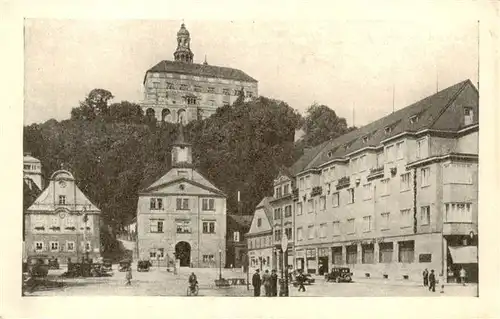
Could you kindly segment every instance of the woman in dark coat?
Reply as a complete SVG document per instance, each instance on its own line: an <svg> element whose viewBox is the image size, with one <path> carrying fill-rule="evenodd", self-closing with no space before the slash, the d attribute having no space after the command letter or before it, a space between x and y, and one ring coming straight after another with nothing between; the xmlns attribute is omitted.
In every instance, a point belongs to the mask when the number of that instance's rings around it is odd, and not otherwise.
<svg viewBox="0 0 500 319"><path fill-rule="evenodd" d="M278 278L277 273L275 269L273 269L270 278L271 276L271 295L273 296L277 296L277 289L278 291L277 284Z"/></svg>
<svg viewBox="0 0 500 319"><path fill-rule="evenodd" d="M257 269L252 278L252 284L254 288L254 296L260 296L261 278L259 273L259 269Z"/></svg>

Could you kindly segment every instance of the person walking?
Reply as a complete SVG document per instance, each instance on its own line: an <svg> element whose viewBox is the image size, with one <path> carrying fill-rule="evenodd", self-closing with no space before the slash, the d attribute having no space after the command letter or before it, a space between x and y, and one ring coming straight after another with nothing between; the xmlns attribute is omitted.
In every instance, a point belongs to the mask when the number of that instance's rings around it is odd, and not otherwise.
<svg viewBox="0 0 500 319"><path fill-rule="evenodd" d="M260 274L259 273L259 269L256 269L256 270L253 276L252 277L252 284L254 288L254 296L260 296L261 280Z"/></svg>
<svg viewBox="0 0 500 319"><path fill-rule="evenodd" d="M459 273L460 275L460 279L461 283L465 286L466 284L465 280L466 276L466 272L464 268L462 266Z"/></svg>
<svg viewBox="0 0 500 319"><path fill-rule="evenodd" d="M273 269L270 277L271 283L271 294L272 296L276 296L278 295L277 291L278 291L277 283L278 279L277 271L274 269Z"/></svg>
<svg viewBox="0 0 500 319"><path fill-rule="evenodd" d="M423 272L423 283L424 287L427 287L428 286L429 278L429 273L427 267Z"/></svg>
<svg viewBox="0 0 500 319"><path fill-rule="evenodd" d="M296 277L297 282L299 286L298 290L299 292L301 291L305 292L306 290L304 284L305 280L305 276L302 269L300 269L298 275Z"/></svg>
<svg viewBox="0 0 500 319"><path fill-rule="evenodd" d="M429 276L429 290L433 292L435 292L436 279L435 274L433 269L432 269Z"/></svg>
<svg viewBox="0 0 500 319"><path fill-rule="evenodd" d="M131 285L132 273L132 269L130 266L127 270L126 275L126 285Z"/></svg>
<svg viewBox="0 0 500 319"><path fill-rule="evenodd" d="M267 268L262 278L263 283L265 291L265 295L268 297L272 296L271 295L271 277Z"/></svg>

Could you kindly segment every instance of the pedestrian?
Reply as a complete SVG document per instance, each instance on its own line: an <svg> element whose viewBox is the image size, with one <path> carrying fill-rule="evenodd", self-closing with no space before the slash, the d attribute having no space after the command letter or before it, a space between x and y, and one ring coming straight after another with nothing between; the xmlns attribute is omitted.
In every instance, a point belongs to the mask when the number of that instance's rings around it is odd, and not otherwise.
<svg viewBox="0 0 500 319"><path fill-rule="evenodd" d="M131 285L132 273L132 271L131 267L129 267L126 272L126 285Z"/></svg>
<svg viewBox="0 0 500 319"><path fill-rule="evenodd" d="M271 283L271 295L273 296L277 296L277 289L278 291L277 284L278 278L277 273L275 269L273 269L270 277Z"/></svg>
<svg viewBox="0 0 500 319"><path fill-rule="evenodd" d="M460 278L461 282L465 287L466 283L465 280L466 276L466 272L464 268L462 266L459 273L460 274Z"/></svg>
<svg viewBox="0 0 500 319"><path fill-rule="evenodd" d="M271 277L267 268L262 278L263 283L265 291L265 295L268 297L272 296L271 295Z"/></svg>
<svg viewBox="0 0 500 319"><path fill-rule="evenodd" d="M256 270L252 278L252 284L254 288L254 296L260 296L261 280L260 274L259 273L259 269L256 269Z"/></svg>
<svg viewBox="0 0 500 319"><path fill-rule="evenodd" d="M423 272L423 283L424 287L427 287L428 286L429 274L427 267Z"/></svg>
<svg viewBox="0 0 500 319"><path fill-rule="evenodd" d="M296 277L297 282L299 286L298 290L299 292L301 291L305 292L306 290L304 284L305 280L305 276L302 269L299 269L299 272L297 276Z"/></svg>
<svg viewBox="0 0 500 319"><path fill-rule="evenodd" d="M436 279L435 274L433 269L432 269L429 276L429 290L433 292L435 292Z"/></svg>

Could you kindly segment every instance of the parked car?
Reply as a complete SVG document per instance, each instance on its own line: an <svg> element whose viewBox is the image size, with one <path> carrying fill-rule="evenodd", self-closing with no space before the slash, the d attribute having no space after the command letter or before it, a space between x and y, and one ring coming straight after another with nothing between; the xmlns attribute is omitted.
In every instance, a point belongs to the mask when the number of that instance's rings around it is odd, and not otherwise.
<svg viewBox="0 0 500 319"><path fill-rule="evenodd" d="M128 271L131 267L131 260L125 259L126 260L121 260L119 263L119 271L122 272Z"/></svg>
<svg viewBox="0 0 500 319"><path fill-rule="evenodd" d="M104 266L102 263L96 263L91 265L91 267L92 267L90 272L91 272L92 277L108 277L112 276L112 272L105 267Z"/></svg>
<svg viewBox="0 0 500 319"><path fill-rule="evenodd" d="M144 271L149 271L149 270L152 265L150 261L148 260L139 260L137 264L137 271L141 272Z"/></svg>
<svg viewBox="0 0 500 319"><path fill-rule="evenodd" d="M327 282L333 281L338 283L343 282L351 282L353 274L350 270L350 268L344 267L333 267L330 272L325 274L325 278Z"/></svg>
<svg viewBox="0 0 500 319"><path fill-rule="evenodd" d="M43 255L38 255L36 256L29 256L27 259L27 272L33 277L46 277L48 273L49 269L49 266L48 257Z"/></svg>

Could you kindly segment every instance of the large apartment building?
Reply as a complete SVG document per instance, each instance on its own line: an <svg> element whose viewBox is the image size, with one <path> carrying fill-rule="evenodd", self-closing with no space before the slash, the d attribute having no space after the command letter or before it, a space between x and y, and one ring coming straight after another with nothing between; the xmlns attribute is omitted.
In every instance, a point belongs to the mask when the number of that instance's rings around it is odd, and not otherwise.
<svg viewBox="0 0 500 319"><path fill-rule="evenodd" d="M294 268L301 268L310 273L324 273L334 266L349 266L356 276L418 280L425 268L444 274L448 281L453 280L461 267L465 268L471 281L477 280L478 206L478 91L468 79L356 130L322 144L307 153L300 161L301 168L295 174L296 189L291 190L294 202L293 211L293 242ZM274 226L281 225L280 214L274 214ZM283 196L284 189L275 188L275 197Z"/></svg>

